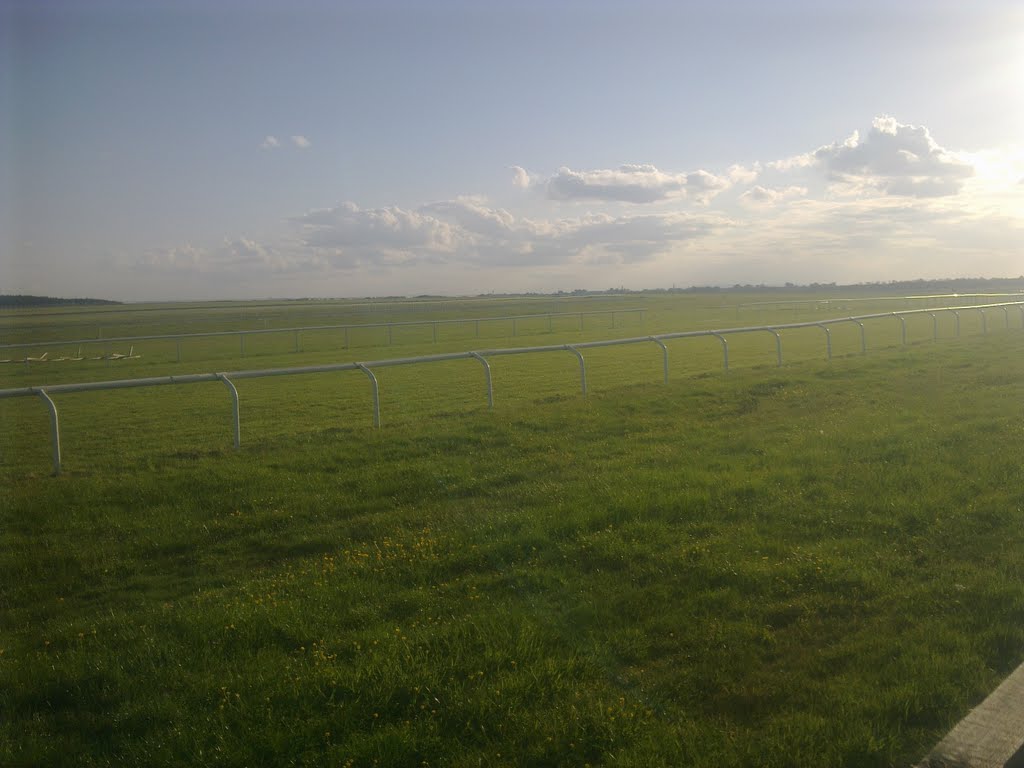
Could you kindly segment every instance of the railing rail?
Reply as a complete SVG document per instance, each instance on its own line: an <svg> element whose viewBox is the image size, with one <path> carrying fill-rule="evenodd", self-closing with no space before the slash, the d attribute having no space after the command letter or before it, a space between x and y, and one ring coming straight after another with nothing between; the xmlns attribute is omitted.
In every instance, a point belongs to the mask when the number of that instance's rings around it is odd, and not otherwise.
<svg viewBox="0 0 1024 768"><path fill-rule="evenodd" d="M374 428L381 426L379 388L373 369L397 366L469 359L481 362L485 373L489 409L494 405L491 371L488 358L503 356L557 352L570 352L578 359L582 396L587 396L586 360L580 350L633 344L654 343L662 350L665 383L669 380L668 349L664 341L702 337L715 337L722 343L723 369L729 371L728 335L770 331L775 337L778 366L783 365L781 331L815 327L825 332L826 359L832 360L832 341L830 327L843 323L854 323L859 327L862 353L867 353L864 321L894 317L900 321L901 343L906 345L906 316L927 314L932 317L934 338L938 338L935 312L951 312L956 320L956 336L960 333L960 312L970 310L980 312L984 334L989 333L985 309L1000 309L1004 312L1006 328L1010 327L1009 307L1015 307L1020 311L1022 327L1024 327L1024 301L979 305L908 310L766 326L750 326L712 330L681 331L654 335L563 344L459 352L361 362L170 376L63 384L47 386L0 389L0 399L33 396L41 398L49 409L54 473L59 476L61 468L59 417L52 395L81 392L222 381L232 396L235 448L240 447L241 437L238 393L233 381L268 377L359 370L366 374L372 384Z"/></svg>

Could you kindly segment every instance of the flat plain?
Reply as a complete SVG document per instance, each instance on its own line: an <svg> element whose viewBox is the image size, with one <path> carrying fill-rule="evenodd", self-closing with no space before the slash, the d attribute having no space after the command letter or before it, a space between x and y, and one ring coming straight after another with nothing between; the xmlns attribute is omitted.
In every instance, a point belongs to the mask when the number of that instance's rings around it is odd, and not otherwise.
<svg viewBox="0 0 1024 768"><path fill-rule="evenodd" d="M1022 660L1024 559L1021 400L1024 340L1020 313L962 311L957 337L950 312L908 318L906 345L894 317L865 322L867 355L854 323L831 326L832 360L819 327L783 332L784 365L768 332L729 337L729 373L715 337L669 341L669 382L663 382L661 349L652 344L587 350L588 397L581 397L578 364L567 351L491 359L496 407L489 411L479 362L463 361L380 369L382 430L372 429L369 384L360 371L240 381L242 449L233 450L228 392L218 383L57 395L65 460L62 477L50 477L47 414L36 398L0 400L0 606L0 764L160 765L904 765L914 761ZM394 358L442 352L560 344L679 331L829 319L922 305L891 298L719 294L371 302L274 302L7 313L0 320L3 343L321 326L368 326L329 330L191 339L137 341L130 359L3 364L0 388ZM87 357L99 343L47 348L49 357Z"/></svg>

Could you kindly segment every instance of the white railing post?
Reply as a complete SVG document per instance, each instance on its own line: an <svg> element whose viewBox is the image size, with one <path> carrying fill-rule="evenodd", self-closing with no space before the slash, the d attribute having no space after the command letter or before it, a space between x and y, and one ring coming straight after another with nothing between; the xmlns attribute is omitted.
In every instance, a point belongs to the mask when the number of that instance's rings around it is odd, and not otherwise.
<svg viewBox="0 0 1024 768"><path fill-rule="evenodd" d="M48 408L50 421L52 453L52 460L54 469L53 476L59 476L61 472L61 455L58 413L55 404L44 389L37 389L35 392L44 402Z"/></svg>
<svg viewBox="0 0 1024 768"><path fill-rule="evenodd" d="M233 383L227 378L225 374L217 374L218 379L223 382L228 389L232 397L234 429L234 445L235 449L240 449L240 422L239 399L237 390Z"/></svg>
<svg viewBox="0 0 1024 768"><path fill-rule="evenodd" d="M958 311L954 309L952 311L954 315L955 319L955 336L958 337L960 336L960 316Z"/></svg>
<svg viewBox="0 0 1024 768"><path fill-rule="evenodd" d="M820 323L816 325L821 328L825 332L826 338L826 342L827 360L832 360L832 355L831 336L829 328L824 325Z"/></svg>
<svg viewBox="0 0 1024 768"><path fill-rule="evenodd" d="M379 389L377 379L371 370L361 363L355 363L356 367L364 372L370 380L372 386L373 402L373 419L374 427L379 429L381 425L380 418Z"/></svg>
<svg viewBox="0 0 1024 768"><path fill-rule="evenodd" d="M582 396L587 397L587 387L585 363L582 355L573 345L565 345L563 348L574 353L578 359L580 368Z"/></svg>
<svg viewBox="0 0 1024 768"><path fill-rule="evenodd" d="M848 319L853 322L859 326L861 343L861 354L864 355L866 354L866 336L864 324L855 318L852 317Z"/></svg>
<svg viewBox="0 0 1024 768"><path fill-rule="evenodd" d="M933 341L938 341L938 323L936 314L932 312L928 312L927 314L930 315L933 321Z"/></svg>
<svg viewBox="0 0 1024 768"><path fill-rule="evenodd" d="M905 319L901 314L893 313L893 316L897 317L901 323L901 341L902 345L906 346L906 323Z"/></svg>
<svg viewBox="0 0 1024 768"><path fill-rule="evenodd" d="M470 355L479 361L480 361L484 369L487 388L488 406L491 411L494 408L492 379L491 370L488 361L480 354L476 352L471 352Z"/></svg>
<svg viewBox="0 0 1024 768"><path fill-rule="evenodd" d="M979 308L979 312L981 316L982 321L982 325L983 335L987 335L988 328L987 325L987 318L984 309Z"/></svg>
<svg viewBox="0 0 1024 768"><path fill-rule="evenodd" d="M1004 313L1005 325L1006 329L1009 329L1009 315L1008 308L1005 306L1000 307Z"/></svg>
<svg viewBox="0 0 1024 768"><path fill-rule="evenodd" d="M649 339L660 346L663 352L664 383L669 384L669 358L667 346L659 339L653 336L652 335Z"/></svg>
<svg viewBox="0 0 1024 768"><path fill-rule="evenodd" d="M783 361L781 335L775 329L767 328L766 330L774 335L776 340L777 362L777 367L782 367Z"/></svg>
<svg viewBox="0 0 1024 768"><path fill-rule="evenodd" d="M723 353L723 370L728 373L729 365L728 346L726 338L722 334L715 332L711 332L711 334L719 339L722 345Z"/></svg>

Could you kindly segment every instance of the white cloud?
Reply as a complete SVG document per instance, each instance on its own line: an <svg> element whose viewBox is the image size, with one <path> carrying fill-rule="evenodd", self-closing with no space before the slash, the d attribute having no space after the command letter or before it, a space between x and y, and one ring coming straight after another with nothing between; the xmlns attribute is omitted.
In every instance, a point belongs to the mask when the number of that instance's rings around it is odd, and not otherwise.
<svg viewBox="0 0 1024 768"><path fill-rule="evenodd" d="M247 270L266 269L276 272L288 271L302 266L303 259L302 254L290 253L284 248L271 246L243 236L235 238L225 238L220 247L211 256L211 261L221 267L229 268L240 267Z"/></svg>
<svg viewBox="0 0 1024 768"><path fill-rule="evenodd" d="M738 199L741 204L750 207L764 207L773 205L789 199L806 196L808 192L807 187L791 186L783 188L772 188L759 185L755 185L741 194Z"/></svg>
<svg viewBox="0 0 1024 768"><path fill-rule="evenodd" d="M546 182L546 192L549 199L564 200L582 199L626 202L639 204L656 202L672 198L691 197L704 203L731 184L728 180L702 170L686 173L666 173L649 164L627 164L611 170L575 171L564 166Z"/></svg>
<svg viewBox="0 0 1024 768"><path fill-rule="evenodd" d="M726 176L732 184L738 184L742 185L754 183L761 171L761 167L760 163L755 163L755 165L751 168L738 164L734 164L727 169Z"/></svg>
<svg viewBox="0 0 1024 768"><path fill-rule="evenodd" d="M183 268L192 269L203 268L208 255L205 249L187 243L183 245L169 248L155 248L145 251L138 260L139 264L154 268L167 268L176 269Z"/></svg>
<svg viewBox="0 0 1024 768"><path fill-rule="evenodd" d="M785 172L800 169L812 167L817 163L813 152L810 152L768 162L765 167L771 170ZM855 131L854 135L857 135Z"/></svg>
<svg viewBox="0 0 1024 768"><path fill-rule="evenodd" d="M900 123L894 117L882 116L874 119L870 128L864 136L856 129L846 138L804 153L766 163L761 178L776 185L791 184L795 181L807 186L827 186L832 194L870 198L879 195L896 197L935 198L957 195L964 189L965 184L976 172L969 155L954 152L938 144L926 127Z"/></svg>
<svg viewBox="0 0 1024 768"><path fill-rule="evenodd" d="M556 242L564 246L566 251L578 255L596 252L618 256L617 260L623 263L631 263L653 259L693 240L704 238L731 225L725 218L697 216L681 213L664 213L621 217L595 216L585 218L559 235Z"/></svg>
<svg viewBox="0 0 1024 768"><path fill-rule="evenodd" d="M316 210L295 218L293 222L299 226L301 242L308 247L339 249L355 254L366 261L414 261L425 256L454 252L459 232L454 226L426 213L394 206L374 209L363 209L351 202L345 202L333 208Z"/></svg>
<svg viewBox="0 0 1024 768"><path fill-rule="evenodd" d="M244 236L224 238L220 244L210 247L198 247L190 244L168 248L156 248L148 250L140 257L133 259L123 256L114 260L118 267L150 270L163 275L176 274L201 274L207 277L218 275L300 272L324 265L316 252L283 240L273 243L266 243Z"/></svg>
<svg viewBox="0 0 1024 768"><path fill-rule="evenodd" d="M666 172L653 165L625 165L609 170L574 170L564 167L551 177L533 175L521 166L509 166L514 186L543 190L544 195L511 196L524 210L496 204L481 196L462 196L419 205L366 208L350 201L288 219L292 230L265 238L237 236L206 248L192 246L148 251L132 264L178 281L195 274L197 282L233 286L244 277L308 284L313 296L322 281L321 294L365 290L349 286L371 284L386 292L411 293L491 288L540 290L606 284L642 285L873 280L1019 272L1019 243L1024 241L1024 197L1021 193L1024 151L1014 147L961 153L941 146L925 127L902 124L892 118L876 118L868 130L779 161L727 166L725 171ZM586 201L586 207L558 205L558 201ZM707 206L697 211L684 209L695 202Z"/></svg>
<svg viewBox="0 0 1024 768"><path fill-rule="evenodd" d="M521 188L525 188L529 187L531 180L529 173L524 169L522 167L513 165L509 167L513 172L513 185Z"/></svg>
<svg viewBox="0 0 1024 768"><path fill-rule="evenodd" d="M362 266L369 264L410 265L426 261L437 264L506 265L549 265L597 261L627 263L650 259L693 240L704 237L729 224L724 217L692 215L678 212L627 216L596 214L557 220L538 220L516 216L504 209L489 206L485 199L468 197L431 203L410 211L399 208L363 209L349 201L330 209L313 211L294 219L303 247L330 250L335 265Z"/></svg>
<svg viewBox="0 0 1024 768"><path fill-rule="evenodd" d="M957 154L939 145L925 127L899 123L894 117L876 117L865 136L854 130L847 138L792 157L749 165L735 164L719 175L702 169L686 173L665 172L650 164L631 164L612 169L576 170L564 166L544 181L530 176L520 167L514 166L515 182L521 186L535 184L544 188L549 199L647 204L673 200L688 200L707 205L730 187L739 194L735 199L743 206L764 206L829 188L830 194L863 197L881 196L931 198L958 195L975 170L967 154Z"/></svg>
<svg viewBox="0 0 1024 768"><path fill-rule="evenodd" d="M299 135L292 135L290 139L291 144L298 149L307 149L311 147L311 142L305 136ZM259 146L264 149L274 149L281 147L281 140L272 135L267 135Z"/></svg>
<svg viewBox="0 0 1024 768"><path fill-rule="evenodd" d="M574 171L566 167L560 168L557 173L548 180L546 186L548 197L554 199L578 199L613 200L637 203L647 203L664 199L672 195L680 194L685 187L685 179L661 173L652 165L624 165L615 170Z"/></svg>
<svg viewBox="0 0 1024 768"><path fill-rule="evenodd" d="M497 239L515 239L528 234L533 230L530 222L524 219L518 220L505 209L496 209L488 207L485 200L471 197L461 197L454 200L444 201L424 205L418 210L449 221L468 232Z"/></svg>
<svg viewBox="0 0 1024 768"><path fill-rule="evenodd" d="M958 193L966 179L973 175L973 168L939 145L925 127L902 124L891 117L883 116L875 119L867 136L862 141L856 132L843 142L821 147L813 153L815 159L830 180L869 185L888 195L919 197L940 197Z"/></svg>

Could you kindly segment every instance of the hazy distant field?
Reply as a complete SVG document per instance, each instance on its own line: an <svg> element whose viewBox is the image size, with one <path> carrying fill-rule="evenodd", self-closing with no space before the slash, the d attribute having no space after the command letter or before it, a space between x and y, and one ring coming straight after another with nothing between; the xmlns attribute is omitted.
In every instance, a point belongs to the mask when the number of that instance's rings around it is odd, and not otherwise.
<svg viewBox="0 0 1024 768"><path fill-rule="evenodd" d="M935 344L929 316L908 320L908 345L901 348L898 320L875 320L867 325L868 355L861 356L855 327L833 329L833 362L826 363L821 329L784 333L785 366L776 369L773 336L730 337L730 374L726 375L716 339L670 342L671 381L662 384L660 350L652 344L587 351L589 398L580 398L576 358L562 353L492 359L496 408L488 413L480 364L470 361L380 370L383 430L372 430L369 383L359 371L240 382L243 450L232 451L228 392L219 384L59 396L66 475L50 479L47 412L35 398L0 401L0 709L0 764L216 765L903 765L911 763L1020 661L1024 629L1024 491L1020 411L1024 342L1019 313L990 312L987 337L976 312L964 312L959 339L945 315ZM181 364L173 342L137 344L138 360L3 365L0 387L359 360L814 319L906 308L894 302L736 306L762 298L745 294L362 304L354 302L4 314L0 320L2 341L481 317L644 307L646 316L588 317L581 331L573 318L520 322L517 327L445 328L434 343L431 327L356 338L344 350L335 331L303 334L298 354L291 334L251 338L242 358L237 339L183 341Z"/></svg>

